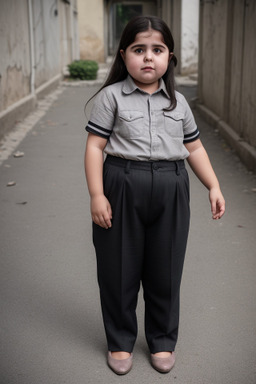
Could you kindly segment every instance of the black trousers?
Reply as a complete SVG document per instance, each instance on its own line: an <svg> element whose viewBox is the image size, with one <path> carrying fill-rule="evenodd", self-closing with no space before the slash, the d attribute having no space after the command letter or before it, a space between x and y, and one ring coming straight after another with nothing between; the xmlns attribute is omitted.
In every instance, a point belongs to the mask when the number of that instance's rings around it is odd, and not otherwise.
<svg viewBox="0 0 256 384"><path fill-rule="evenodd" d="M106 230L93 223L93 238L97 259L97 269L103 318L109 350L132 352L137 335L137 327L136 310L138 294L141 281L143 286L145 305L145 333L150 352L174 351L178 335L180 285L189 228L190 211L189 204L189 184L188 175L183 161L172 162L164 161L152 162L130 161L116 157L108 156L104 164L104 192L111 204L113 213L112 228Z"/></svg>

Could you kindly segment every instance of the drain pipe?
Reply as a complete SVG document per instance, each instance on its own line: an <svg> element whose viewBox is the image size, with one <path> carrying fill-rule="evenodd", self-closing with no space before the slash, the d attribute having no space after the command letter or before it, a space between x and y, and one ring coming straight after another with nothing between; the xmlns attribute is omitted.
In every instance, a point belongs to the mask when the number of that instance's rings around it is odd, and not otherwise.
<svg viewBox="0 0 256 384"><path fill-rule="evenodd" d="M32 0L28 0L29 26L30 46L30 63L31 67L30 86L30 91L33 97L35 94L35 64L34 45L33 25L32 2Z"/></svg>

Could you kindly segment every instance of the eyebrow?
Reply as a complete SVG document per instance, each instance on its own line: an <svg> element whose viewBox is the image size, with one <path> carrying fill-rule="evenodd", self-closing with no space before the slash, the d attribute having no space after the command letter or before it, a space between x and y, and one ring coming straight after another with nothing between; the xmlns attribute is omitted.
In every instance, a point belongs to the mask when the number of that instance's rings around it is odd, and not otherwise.
<svg viewBox="0 0 256 384"><path fill-rule="evenodd" d="M132 45L131 48L135 48L142 47L144 48L148 46L145 44L134 44L136 45ZM152 44L152 47L160 47L164 49L166 49L166 47L160 43L161 44Z"/></svg>

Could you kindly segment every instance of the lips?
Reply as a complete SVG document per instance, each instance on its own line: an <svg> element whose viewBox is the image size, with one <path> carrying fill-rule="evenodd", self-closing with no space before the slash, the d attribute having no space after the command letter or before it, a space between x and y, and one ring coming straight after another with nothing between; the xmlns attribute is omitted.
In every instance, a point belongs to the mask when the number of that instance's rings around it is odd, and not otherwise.
<svg viewBox="0 0 256 384"><path fill-rule="evenodd" d="M147 67L143 67L142 70L146 70L151 71L149 70L153 70L155 69L149 66L145 66Z"/></svg>

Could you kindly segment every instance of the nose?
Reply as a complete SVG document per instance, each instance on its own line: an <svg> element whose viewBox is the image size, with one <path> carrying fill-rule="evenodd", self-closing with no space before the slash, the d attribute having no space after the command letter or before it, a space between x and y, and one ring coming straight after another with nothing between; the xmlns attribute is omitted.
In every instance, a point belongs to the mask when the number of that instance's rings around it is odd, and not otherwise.
<svg viewBox="0 0 256 384"><path fill-rule="evenodd" d="M145 62L150 61L152 61L153 58L151 50L147 49L149 50L146 50L145 56L144 59Z"/></svg>

